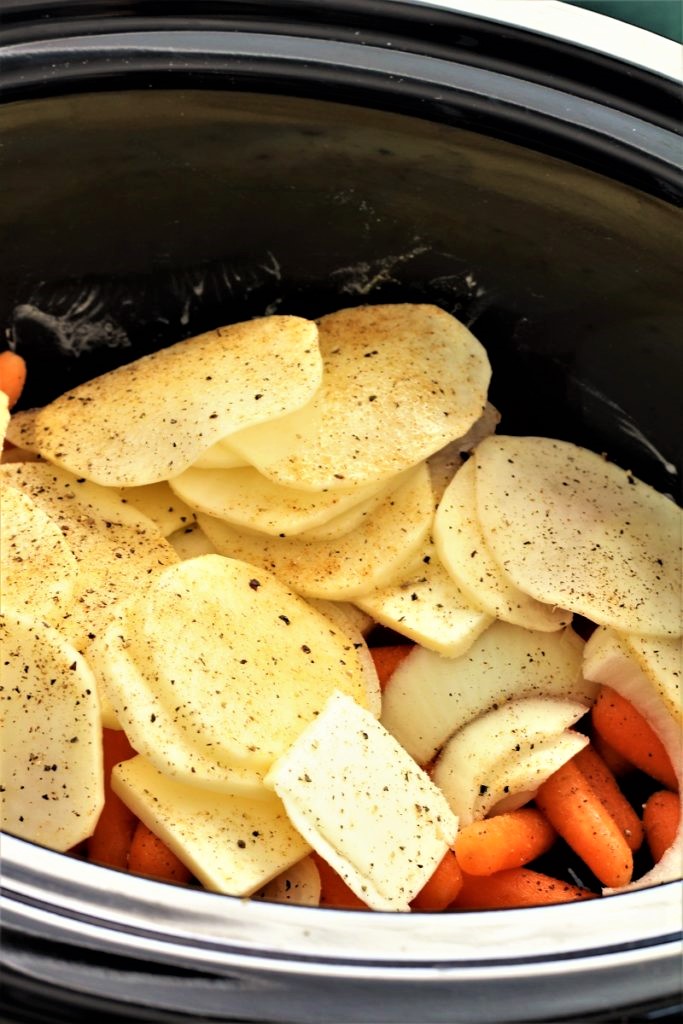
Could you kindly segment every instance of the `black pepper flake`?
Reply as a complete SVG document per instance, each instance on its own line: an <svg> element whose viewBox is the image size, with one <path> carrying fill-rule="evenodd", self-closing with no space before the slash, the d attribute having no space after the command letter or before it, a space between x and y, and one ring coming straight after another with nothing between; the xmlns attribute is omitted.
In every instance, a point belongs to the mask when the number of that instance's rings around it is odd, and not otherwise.
<svg viewBox="0 0 683 1024"><path fill-rule="evenodd" d="M481 784L479 788L479 794L482 795L486 794L488 791L488 786Z"/></svg>
<svg viewBox="0 0 683 1024"><path fill-rule="evenodd" d="M238 848L243 849L247 848L246 847L246 842L242 839L238 839L237 844Z"/></svg>
<svg viewBox="0 0 683 1024"><path fill-rule="evenodd" d="M305 653L311 653L311 650L309 646L305 644L303 644L301 648L301 650Z"/></svg>
<svg viewBox="0 0 683 1024"><path fill-rule="evenodd" d="M290 625L290 620L286 615L282 614L280 616L279 614L279 619L285 623L286 625Z"/></svg>
<svg viewBox="0 0 683 1024"><path fill-rule="evenodd" d="M252 590L256 591L261 585L260 581L254 578L249 581L249 586Z"/></svg>

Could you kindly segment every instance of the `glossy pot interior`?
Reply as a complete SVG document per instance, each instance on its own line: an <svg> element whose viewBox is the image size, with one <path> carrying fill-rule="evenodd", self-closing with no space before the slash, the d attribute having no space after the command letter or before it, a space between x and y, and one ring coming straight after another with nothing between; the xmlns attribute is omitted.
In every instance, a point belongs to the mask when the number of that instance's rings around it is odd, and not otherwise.
<svg viewBox="0 0 683 1024"><path fill-rule="evenodd" d="M488 348L494 369L492 399L503 413L502 430L566 437L603 452L680 500L681 326L680 220L669 130L642 120L636 140L633 114L599 108L591 99L563 102L547 90L431 60L429 73L412 59L397 80L385 51L337 51L337 62L312 65L303 42L289 39L287 68L248 40L206 38L173 42L183 74L158 77L154 56L124 39L62 45L49 58L58 70L75 53L92 75L67 71L50 85L45 52L25 50L9 64L10 100L1 110L0 319L31 368L24 405L38 404L97 372L212 326L274 311L313 316L348 304L401 300L435 302L462 318ZM679 987L680 887L676 884L584 905L486 914L367 916L253 904L190 890L178 890L92 867L9 838L4 841L7 962L40 999L41 986L61 986L84 1007L114 1006L134 1019L164 1011L163 1019L318 1020L540 1021L675 998Z"/></svg>

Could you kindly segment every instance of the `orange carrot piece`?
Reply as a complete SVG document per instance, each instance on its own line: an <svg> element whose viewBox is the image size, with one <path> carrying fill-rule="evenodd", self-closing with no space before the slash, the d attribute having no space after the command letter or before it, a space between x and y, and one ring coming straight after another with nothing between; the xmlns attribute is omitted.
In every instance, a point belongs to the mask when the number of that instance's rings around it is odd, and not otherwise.
<svg viewBox="0 0 683 1024"><path fill-rule="evenodd" d="M111 789L111 773L114 766L120 762L136 755L124 732L116 730L103 729L103 740L105 800L102 812L93 833L87 841L88 860L96 863L122 869L127 869L130 846L138 819L134 814Z"/></svg>
<svg viewBox="0 0 683 1024"><path fill-rule="evenodd" d="M616 751L609 743L608 744L594 728L591 735L591 744L615 777L620 777L628 774L634 770L634 765Z"/></svg>
<svg viewBox="0 0 683 1024"><path fill-rule="evenodd" d="M632 704L610 687L602 686L592 709L592 719L595 730L620 754L641 770L667 787L675 791L678 787L678 782L671 761L663 744L648 722Z"/></svg>
<svg viewBox="0 0 683 1024"><path fill-rule="evenodd" d="M0 390L7 394L9 407L13 407L19 399L26 380L26 362L20 355L9 350L0 353Z"/></svg>
<svg viewBox="0 0 683 1024"><path fill-rule="evenodd" d="M168 846L142 822L138 821L130 848L128 867L130 872L162 881L187 884L192 878L192 873Z"/></svg>
<svg viewBox="0 0 683 1024"><path fill-rule="evenodd" d="M321 889L320 906L339 909L367 909L367 905L355 894L341 877L321 856L314 851L312 856L320 875Z"/></svg>
<svg viewBox="0 0 683 1024"><path fill-rule="evenodd" d="M666 789L652 794L644 805L643 816L643 823L648 846L655 862L659 861L667 850L673 843L679 827L681 810L679 797Z"/></svg>
<svg viewBox="0 0 683 1024"><path fill-rule="evenodd" d="M382 691L386 686L395 670L414 648L414 644L401 644L370 648L370 653L374 662Z"/></svg>
<svg viewBox="0 0 683 1024"><path fill-rule="evenodd" d="M455 855L450 849L442 859L429 880L411 902L411 909L418 911L441 911L446 909L456 898L462 886L462 872Z"/></svg>
<svg viewBox="0 0 683 1024"><path fill-rule="evenodd" d="M514 811L500 814L481 821L474 822L460 829L455 841L454 847L458 862L463 871L473 875L491 875L499 871L523 866L549 850L557 838L556 831L539 810L528 807Z"/></svg>
<svg viewBox="0 0 683 1024"><path fill-rule="evenodd" d="M617 887L627 884L631 879L633 868L633 856L621 830L572 759L567 762L542 784L536 796L536 804L561 836L590 869L604 886Z"/></svg>
<svg viewBox="0 0 683 1024"><path fill-rule="evenodd" d="M504 870L489 876L475 876L463 872L463 885L450 909L493 909L548 905L590 899L595 897L594 893L544 874L524 867Z"/></svg>
<svg viewBox="0 0 683 1024"><path fill-rule="evenodd" d="M642 844L644 835L642 823L637 814L622 792L614 776L604 761L590 743L573 758L575 764L585 777L605 808L615 820L632 851L638 850Z"/></svg>

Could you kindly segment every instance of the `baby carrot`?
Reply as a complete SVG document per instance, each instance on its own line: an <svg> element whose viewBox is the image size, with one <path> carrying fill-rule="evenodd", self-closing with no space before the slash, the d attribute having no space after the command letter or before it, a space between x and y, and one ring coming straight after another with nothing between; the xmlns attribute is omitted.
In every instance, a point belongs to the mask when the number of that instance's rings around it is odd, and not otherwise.
<svg viewBox="0 0 683 1024"><path fill-rule="evenodd" d="M130 872L163 881L179 883L188 883L192 877L192 873L166 845L163 841L150 830L140 820L137 824L130 848L128 868Z"/></svg>
<svg viewBox="0 0 683 1024"><path fill-rule="evenodd" d="M482 821L474 822L460 829L455 841L454 847L458 862L463 871L473 875L491 875L499 871L523 866L549 850L556 838L556 832L539 810L530 807L497 815Z"/></svg>
<svg viewBox="0 0 683 1024"><path fill-rule="evenodd" d="M678 782L670 759L662 742L647 721L633 705L610 687L602 686L592 709L592 719L594 728L614 749L638 768L672 790L678 789Z"/></svg>
<svg viewBox="0 0 683 1024"><path fill-rule="evenodd" d="M16 404L22 392L26 378L26 364L24 359L16 353L7 350L0 353L0 390L7 394L10 409Z"/></svg>
<svg viewBox="0 0 683 1024"><path fill-rule="evenodd" d="M557 831L604 885L615 888L626 884L630 881L633 870L633 855L620 828L605 808L576 764L572 760L567 762L542 784L536 796L536 803Z"/></svg>
<svg viewBox="0 0 683 1024"><path fill-rule="evenodd" d="M632 851L639 849L643 840L643 826L637 814L620 789L614 776L604 761L590 743L574 756L574 763L585 777L605 808L615 820Z"/></svg>
<svg viewBox="0 0 683 1024"><path fill-rule="evenodd" d="M344 909L367 909L367 905L355 894L337 872L318 854L314 850L312 857L318 869L320 875L321 887L320 905L331 908Z"/></svg>
<svg viewBox="0 0 683 1024"><path fill-rule="evenodd" d="M128 855L137 820L133 813L112 790L110 782L112 769L118 763L136 755L136 751L131 746L124 732L116 730L103 729L103 746L105 799L104 806L93 833L87 841L88 858L93 862L122 869L128 867Z"/></svg>
<svg viewBox="0 0 683 1024"><path fill-rule="evenodd" d="M373 659L379 680L381 689L385 688L394 672L398 666L413 649L415 645L409 644L401 644L370 648L370 653Z"/></svg>
<svg viewBox="0 0 683 1024"><path fill-rule="evenodd" d="M634 766L625 758L614 749L610 744L605 741L597 731L593 728L591 736L591 744L615 777L626 775L634 770Z"/></svg>
<svg viewBox="0 0 683 1024"><path fill-rule="evenodd" d="M643 823L648 846L655 862L659 861L667 850L673 843L679 827L680 817L680 800L677 795L667 790L663 790L652 794L644 805L643 816Z"/></svg>
<svg viewBox="0 0 683 1024"><path fill-rule="evenodd" d="M477 876L463 873L463 885L450 909L492 909L547 905L570 902L594 898L594 894L589 891L528 868L521 867L504 870L489 876Z"/></svg>
<svg viewBox="0 0 683 1024"><path fill-rule="evenodd" d="M462 872L453 851L449 850L437 867L429 880L411 902L411 909L419 911L441 911L446 909L456 897L462 885Z"/></svg>

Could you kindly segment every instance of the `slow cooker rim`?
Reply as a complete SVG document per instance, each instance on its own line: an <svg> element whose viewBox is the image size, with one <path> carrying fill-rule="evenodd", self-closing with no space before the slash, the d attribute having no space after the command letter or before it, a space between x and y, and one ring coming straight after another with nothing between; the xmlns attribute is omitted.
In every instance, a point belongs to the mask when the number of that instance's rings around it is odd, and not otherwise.
<svg viewBox="0 0 683 1024"><path fill-rule="evenodd" d="M2 100L7 102L87 91L159 87L193 89L212 88L306 96L403 113L497 137L582 165L677 205L683 200L679 137L665 128L583 98L468 65L359 44L243 32L168 31L160 33L133 32L42 41L5 47L2 65Z"/></svg>
<svg viewBox="0 0 683 1024"><path fill-rule="evenodd" d="M599 14L549 0L531 6L524 0L484 0L484 4L453 0L338 0L322 8L309 0L248 0L196 0L190 5L177 0L171 5L142 0L132 4L114 0L56 3L51 0L6 0L0 28L0 46L82 35L106 36L112 32L135 31L152 33L165 30L246 31L294 37L300 35L321 40L349 41L460 61L535 81L551 88L561 83L564 89L676 130L680 127L680 52L675 42Z"/></svg>

